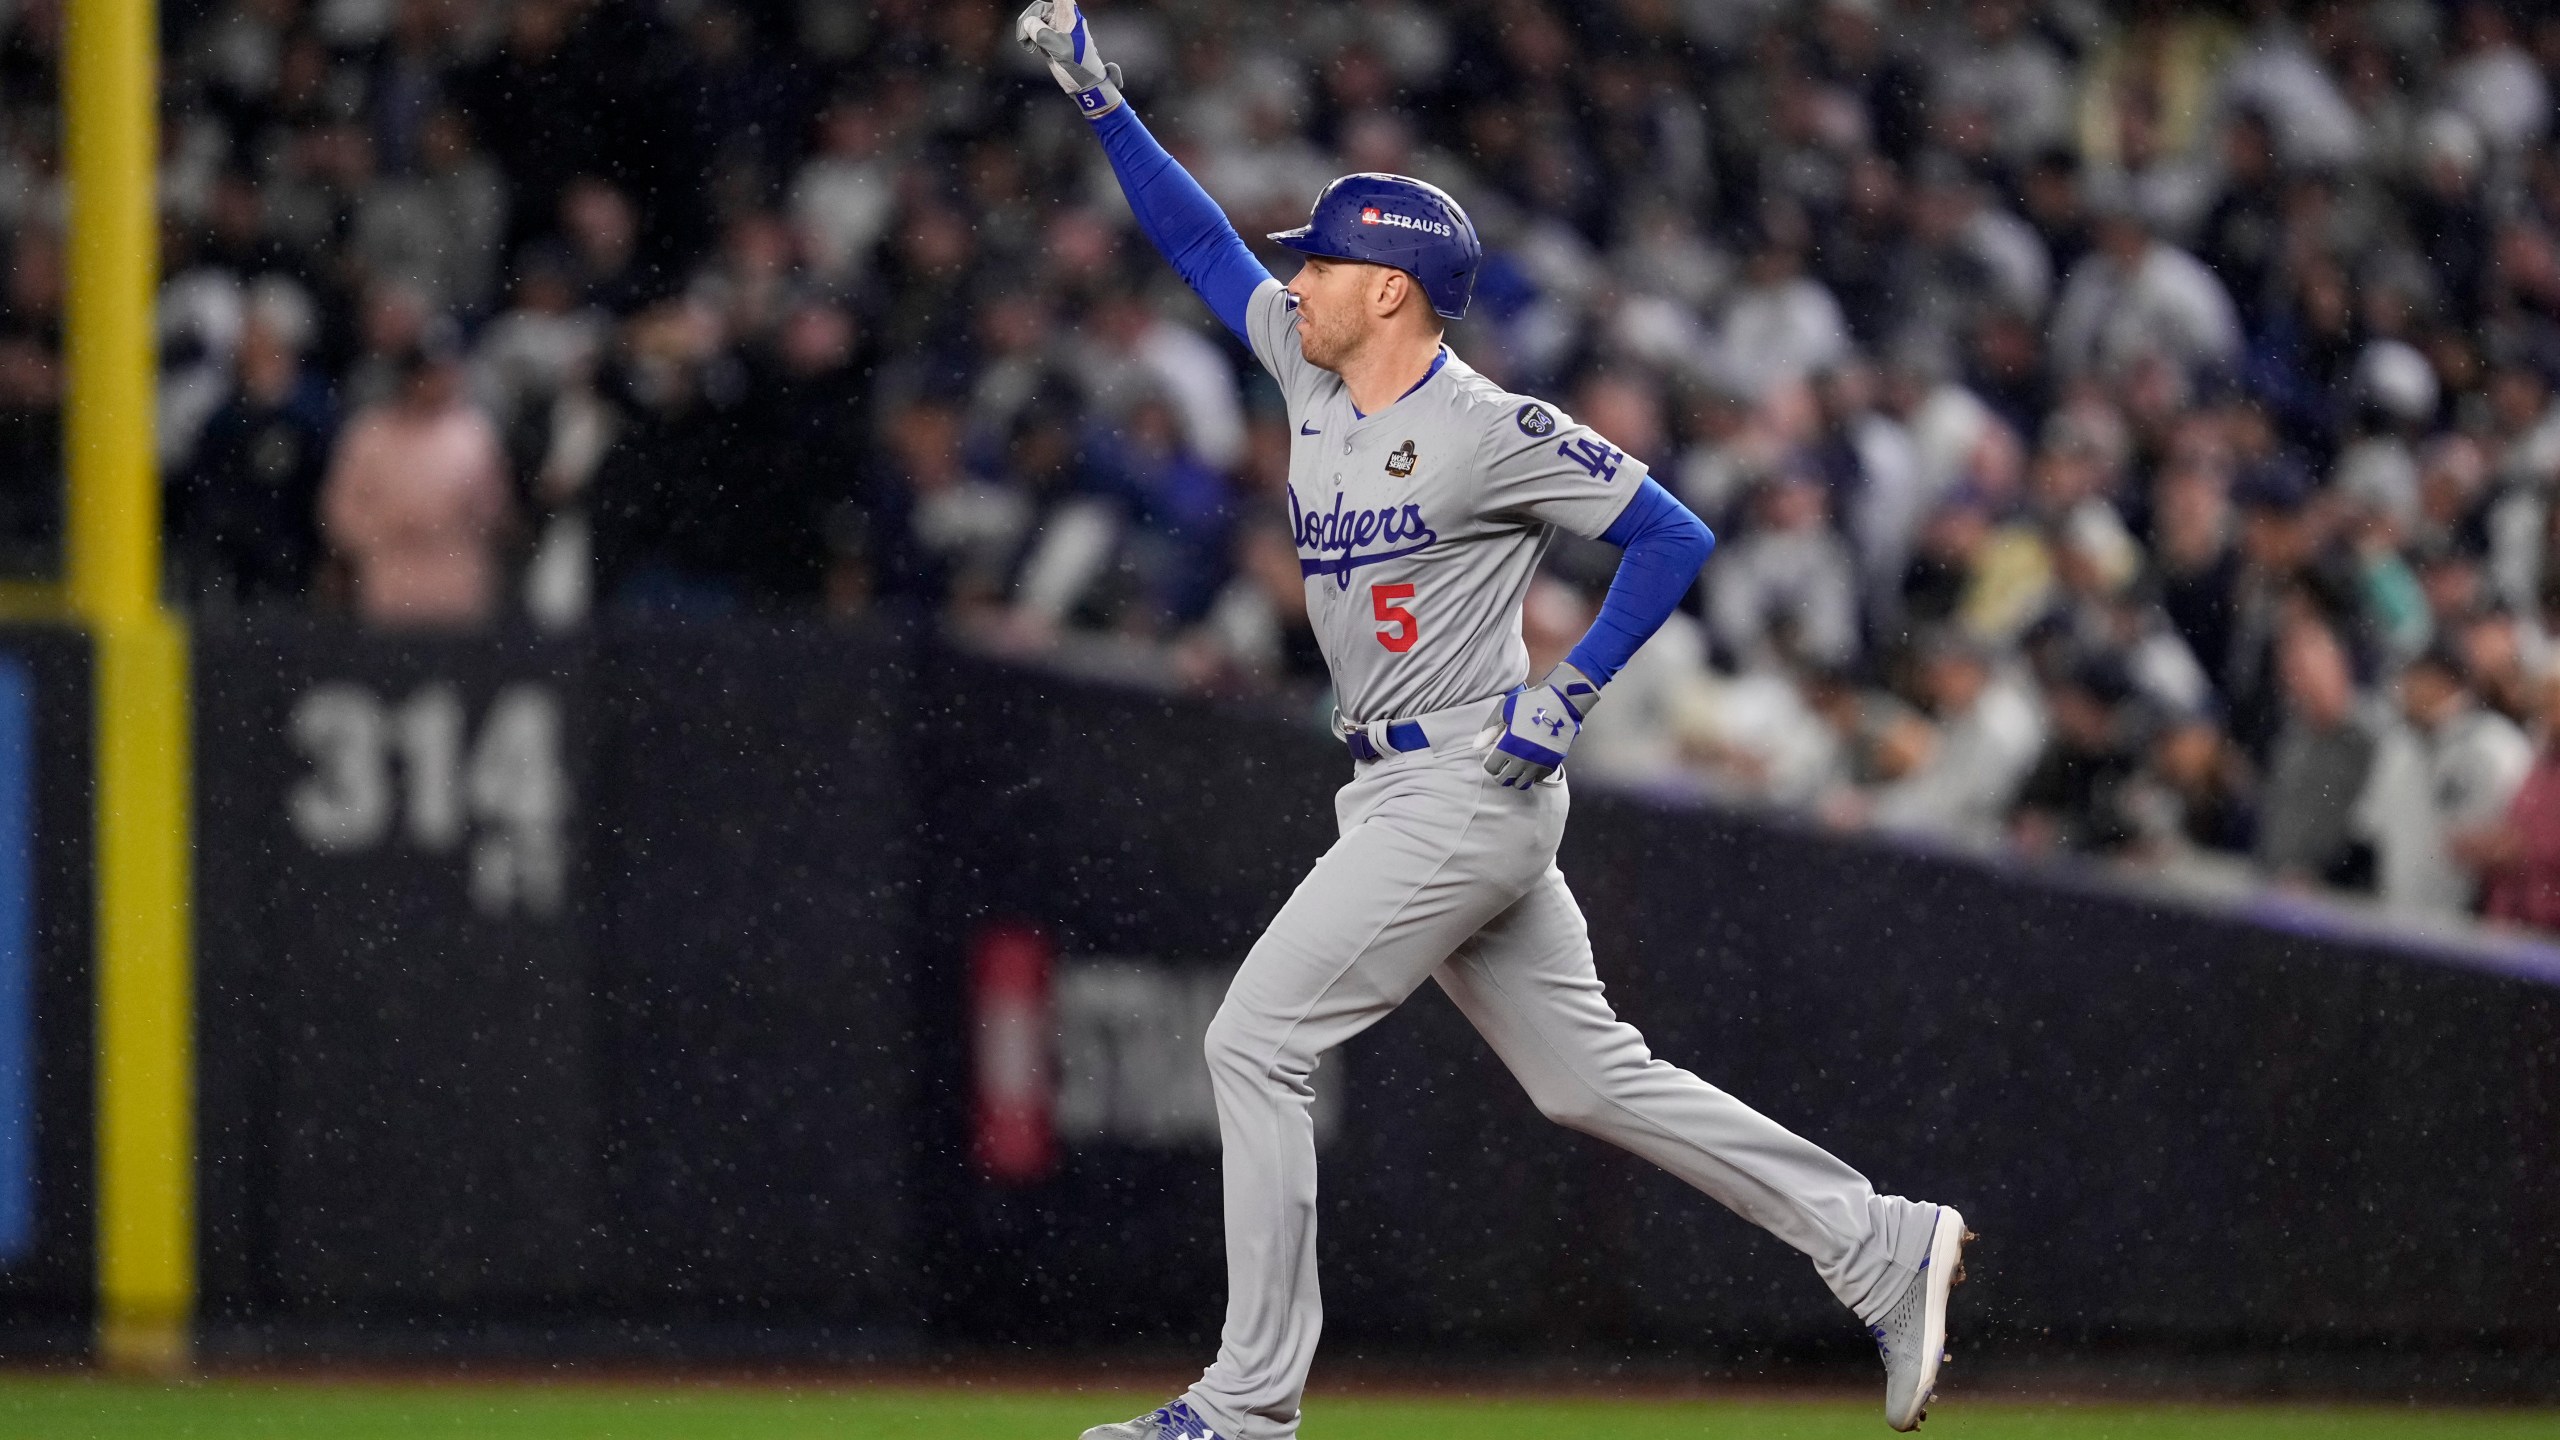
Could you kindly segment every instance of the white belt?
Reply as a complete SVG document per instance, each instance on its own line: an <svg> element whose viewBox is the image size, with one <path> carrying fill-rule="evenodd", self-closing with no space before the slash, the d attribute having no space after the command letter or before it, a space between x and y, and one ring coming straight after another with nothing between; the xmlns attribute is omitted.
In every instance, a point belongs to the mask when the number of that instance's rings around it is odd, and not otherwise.
<svg viewBox="0 0 2560 1440"><path fill-rule="evenodd" d="M1498 697L1488 697L1457 706L1400 719L1382 718L1356 722L1335 711L1334 728L1357 763L1370 763L1394 755L1471 742L1490 719L1489 707L1498 704Z"/></svg>

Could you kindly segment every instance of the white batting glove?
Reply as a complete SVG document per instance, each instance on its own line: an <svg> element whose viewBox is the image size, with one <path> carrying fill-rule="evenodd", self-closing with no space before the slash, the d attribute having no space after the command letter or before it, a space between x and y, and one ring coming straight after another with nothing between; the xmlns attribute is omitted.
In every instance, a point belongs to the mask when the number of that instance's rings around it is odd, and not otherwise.
<svg viewBox="0 0 2560 1440"><path fill-rule="evenodd" d="M1120 67L1103 62L1095 50L1086 20L1074 0L1035 0L1019 16L1016 35L1024 47L1047 61L1051 72L1065 91L1076 99L1085 117L1094 120L1122 104Z"/></svg>
<svg viewBox="0 0 2560 1440"><path fill-rule="evenodd" d="M1570 664L1558 664L1538 684L1514 689L1504 697L1499 735L1484 759L1485 770L1506 787L1526 788L1542 780L1561 767L1600 689Z"/></svg>

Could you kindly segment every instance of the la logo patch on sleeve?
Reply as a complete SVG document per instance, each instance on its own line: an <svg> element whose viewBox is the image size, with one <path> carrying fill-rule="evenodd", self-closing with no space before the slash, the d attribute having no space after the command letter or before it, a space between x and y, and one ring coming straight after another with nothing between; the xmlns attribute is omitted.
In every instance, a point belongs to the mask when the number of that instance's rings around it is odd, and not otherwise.
<svg viewBox="0 0 2560 1440"><path fill-rule="evenodd" d="M1418 458L1413 440L1407 439L1386 458L1385 470L1390 476L1401 477L1409 476L1413 472Z"/></svg>
<svg viewBox="0 0 2560 1440"><path fill-rule="evenodd" d="M1522 432L1534 438L1542 438L1553 433L1556 428L1556 419L1543 405L1533 402L1521 406L1516 413L1516 423Z"/></svg>

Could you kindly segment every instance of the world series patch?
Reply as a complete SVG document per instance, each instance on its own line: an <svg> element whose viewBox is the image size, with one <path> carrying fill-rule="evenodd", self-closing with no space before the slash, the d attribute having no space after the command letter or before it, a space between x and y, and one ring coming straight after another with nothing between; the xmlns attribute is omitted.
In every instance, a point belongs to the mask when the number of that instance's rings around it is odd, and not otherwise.
<svg viewBox="0 0 2560 1440"><path fill-rule="evenodd" d="M1534 438L1542 438L1553 433L1556 428L1556 419L1543 405L1534 402L1523 405L1516 413L1516 423L1522 432Z"/></svg>
<svg viewBox="0 0 2560 1440"><path fill-rule="evenodd" d="M1384 468L1388 475L1398 477L1408 476L1413 472L1418 456L1413 440L1407 439L1387 457Z"/></svg>

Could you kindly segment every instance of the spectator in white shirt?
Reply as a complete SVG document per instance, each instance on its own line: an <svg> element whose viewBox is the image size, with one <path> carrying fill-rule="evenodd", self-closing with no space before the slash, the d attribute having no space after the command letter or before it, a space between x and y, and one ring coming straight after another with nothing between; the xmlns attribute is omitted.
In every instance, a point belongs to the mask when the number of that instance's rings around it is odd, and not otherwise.
<svg viewBox="0 0 2560 1440"><path fill-rule="evenodd" d="M372 278L403 284L423 294L438 310L477 314L495 298L500 243L506 230L508 201L504 177L475 143L467 121L454 109L439 109L423 124L418 173L385 177L366 187L358 199L349 236L350 250Z"/></svg>
<svg viewBox="0 0 2560 1440"><path fill-rule="evenodd" d="M867 273L875 250L891 225L897 205L896 162L882 118L870 103L849 97L837 100L820 119L819 152L800 171L790 198L791 218L813 272L822 280L842 287L858 281Z"/></svg>
<svg viewBox="0 0 2560 1440"><path fill-rule="evenodd" d="M606 336L606 319L598 310L579 304L568 258L555 246L535 245L518 256L513 305L484 328L473 359L472 390L503 430L526 414L536 412L599 358Z"/></svg>
<svg viewBox="0 0 2560 1440"><path fill-rule="evenodd" d="M2072 81L2064 59L2052 43L2027 24L2029 7L2018 0L1972 0L1965 8L1965 31L1936 67L1934 106L1953 126L1977 124L1988 128L1990 147L2004 159L2020 163L2046 148L2067 144L2072 120Z"/></svg>
<svg viewBox="0 0 2560 1440"><path fill-rule="evenodd" d="M1858 569L1850 549L1830 523L1828 493L1818 478L1801 470L1778 474L1762 487L1752 508L1752 526L1708 571L1708 612L1718 642L1748 668L1776 660L1781 625L1790 630L1796 652L1822 665L1843 665L1856 656L1859 637Z"/></svg>
<svg viewBox="0 0 2560 1440"><path fill-rule="evenodd" d="M2417 915L2455 916L2473 909L2479 877L2456 859L2451 842L2460 833L2498 822L2532 765L2534 747L2512 721L2477 702L2468 686L2464 661L2449 649L2436 647L2409 664L2398 683L2402 724L2385 734L2356 812L2357 829L2375 846L2379 892L2386 908Z"/></svg>
<svg viewBox="0 0 2560 1440"><path fill-rule="evenodd" d="M1916 770L1873 791L1868 816L1878 828L1989 846L2000 842L2009 808L2043 752L2047 721L2028 684L1999 667L1974 640L1946 631L1924 647L1920 668L1920 688L1936 724L1934 741Z"/></svg>
<svg viewBox="0 0 2560 1440"><path fill-rule="evenodd" d="M2053 269L2050 253L2033 224L1992 202L1984 187L1949 156L1931 154L1918 165L1911 234L1933 278L1965 277L1991 293L1971 296L1972 304L1996 303L2026 315L2041 315L2052 297ZM1934 318L1925 313L1912 316L1916 322Z"/></svg>
<svg viewBox="0 0 2560 1440"><path fill-rule="evenodd" d="M1850 349L1849 327L1837 301L1821 283L1805 274L1801 249L1782 233L1765 236L1748 263L1745 283L1726 312L1718 335L1723 379L1758 398L1781 386L1791 385L1846 358Z"/></svg>
<svg viewBox="0 0 2560 1440"><path fill-rule="evenodd" d="M2544 76L2515 38L2512 22L2503 8L2489 0L2472 0L2461 9L2456 23L2458 59L2443 73L2445 100L2476 123L2492 147L2509 154L2517 153L2546 134L2550 122L2551 96Z"/></svg>
<svg viewBox="0 0 2560 1440"><path fill-rule="evenodd" d="M2217 276L2195 257L2156 238L2119 194L2095 199L2101 214L2097 248L2071 271L2053 319L2051 349L2056 368L2067 378L2121 376L2140 362L2158 357L2178 364L2190 378L2203 371L2230 367L2238 361L2244 340L2236 306Z"/></svg>
<svg viewBox="0 0 2560 1440"><path fill-rule="evenodd" d="M2222 74L2219 101L2223 113L2252 109L2268 118L2282 157L2294 167L2345 168L2363 160L2364 140L2362 120L2290 14L2288 5L2261 0L2259 21L2243 42L2243 49Z"/></svg>

